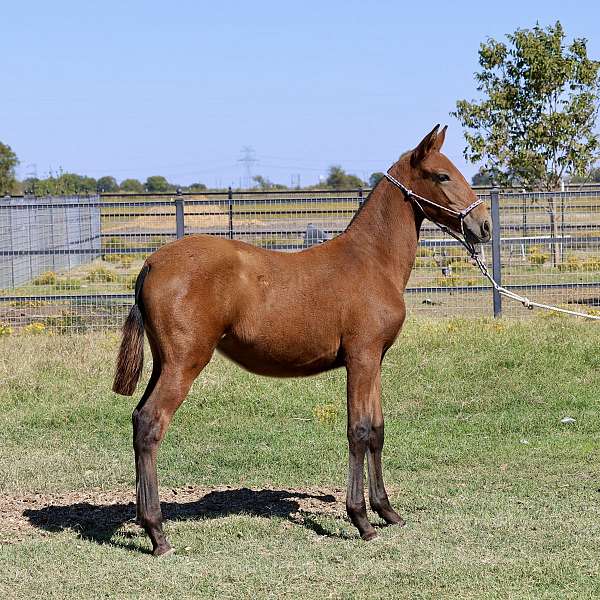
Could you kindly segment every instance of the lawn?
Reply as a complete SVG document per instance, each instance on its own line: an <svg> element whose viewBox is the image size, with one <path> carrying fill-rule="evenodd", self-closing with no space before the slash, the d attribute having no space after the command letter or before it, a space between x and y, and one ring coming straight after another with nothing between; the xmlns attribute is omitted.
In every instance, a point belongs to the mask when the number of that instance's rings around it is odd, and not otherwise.
<svg viewBox="0 0 600 600"><path fill-rule="evenodd" d="M407 528L380 527L377 541L363 543L345 517L343 504L346 466L344 371L301 380L279 380L255 377L217 356L199 377L173 423L159 454L159 472L168 536L178 552L168 559L152 559L147 538L132 521L134 477L130 435L130 415L136 401L109 392L118 336L114 333L75 335L16 335L0 337L0 402L3 408L0 435L0 598L240 598L597 598L600 594L600 500L598 403L600 328L595 324L555 317L513 321L412 319L383 364L383 399L386 418L385 476L392 502L407 521ZM576 422L560 423L568 415Z"/></svg>

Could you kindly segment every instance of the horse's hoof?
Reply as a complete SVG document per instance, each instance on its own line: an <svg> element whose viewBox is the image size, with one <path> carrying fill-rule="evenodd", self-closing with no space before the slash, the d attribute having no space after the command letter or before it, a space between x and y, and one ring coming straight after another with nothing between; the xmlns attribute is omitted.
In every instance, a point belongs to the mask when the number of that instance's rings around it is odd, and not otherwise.
<svg viewBox="0 0 600 600"><path fill-rule="evenodd" d="M159 547L153 551L153 556L160 558L165 558L174 554L175 553L175 549L171 547L169 547L163 548Z"/></svg>
<svg viewBox="0 0 600 600"><path fill-rule="evenodd" d="M370 541L376 538L377 538L377 532L373 529L361 534L361 538L365 541Z"/></svg>
<svg viewBox="0 0 600 600"><path fill-rule="evenodd" d="M389 525L393 525L401 527L405 527L406 523L404 519L398 515L393 515L395 516L388 516L385 520Z"/></svg>

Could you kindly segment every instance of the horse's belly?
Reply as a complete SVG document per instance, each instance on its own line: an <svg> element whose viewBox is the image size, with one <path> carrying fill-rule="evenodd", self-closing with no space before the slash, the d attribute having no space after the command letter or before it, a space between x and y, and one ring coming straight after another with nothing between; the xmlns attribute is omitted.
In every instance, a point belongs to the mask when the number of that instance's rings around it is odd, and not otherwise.
<svg viewBox="0 0 600 600"><path fill-rule="evenodd" d="M339 344L333 341L329 344L322 341L318 343L291 341L285 343L267 339L258 339L250 341L244 341L229 333L221 339L217 348L221 353L247 370L258 374L276 377L288 377L309 376L341 366L339 358Z"/></svg>

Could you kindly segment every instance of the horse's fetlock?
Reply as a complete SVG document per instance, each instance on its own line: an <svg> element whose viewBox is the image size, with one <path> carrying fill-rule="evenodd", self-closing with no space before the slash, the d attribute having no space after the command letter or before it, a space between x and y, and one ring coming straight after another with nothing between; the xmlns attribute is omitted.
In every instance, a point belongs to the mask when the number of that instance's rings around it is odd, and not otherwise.
<svg viewBox="0 0 600 600"><path fill-rule="evenodd" d="M346 508L349 515L360 514L364 514L366 511L366 505L364 501L360 502L346 501Z"/></svg>

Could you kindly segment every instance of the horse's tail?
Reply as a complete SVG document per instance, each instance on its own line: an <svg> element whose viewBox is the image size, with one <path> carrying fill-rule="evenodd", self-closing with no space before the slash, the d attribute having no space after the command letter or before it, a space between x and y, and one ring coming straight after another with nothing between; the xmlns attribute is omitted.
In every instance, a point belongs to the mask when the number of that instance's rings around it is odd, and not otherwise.
<svg viewBox="0 0 600 600"><path fill-rule="evenodd" d="M142 372L144 353L144 329L143 308L140 296L144 280L150 269L149 265L145 264L137 278L135 286L135 303L131 309L122 329L123 334L117 361L112 391L125 396L131 396L134 392Z"/></svg>

